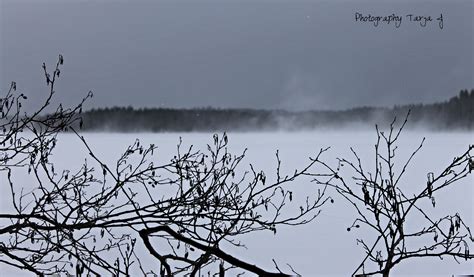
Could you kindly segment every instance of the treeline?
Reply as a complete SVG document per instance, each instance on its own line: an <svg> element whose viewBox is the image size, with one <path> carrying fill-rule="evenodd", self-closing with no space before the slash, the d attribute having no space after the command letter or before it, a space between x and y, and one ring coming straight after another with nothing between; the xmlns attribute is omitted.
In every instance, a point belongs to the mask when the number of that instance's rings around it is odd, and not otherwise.
<svg viewBox="0 0 474 277"><path fill-rule="evenodd" d="M422 127L437 130L474 130L474 89L469 91L464 89L456 96L445 102L432 104L422 104L398 106L386 108L362 107L339 111L315 111L293 112L281 110L235 109L200 108L190 109L155 108L135 109L131 107L120 107L93 109L82 114L84 130L92 131L139 132L137 131L162 132L221 131L261 131L282 129L287 130L299 130L323 128L336 128L356 126L368 126L372 127L377 123L385 125L391 122L395 116L403 118L410 109L411 111L409 127Z"/></svg>

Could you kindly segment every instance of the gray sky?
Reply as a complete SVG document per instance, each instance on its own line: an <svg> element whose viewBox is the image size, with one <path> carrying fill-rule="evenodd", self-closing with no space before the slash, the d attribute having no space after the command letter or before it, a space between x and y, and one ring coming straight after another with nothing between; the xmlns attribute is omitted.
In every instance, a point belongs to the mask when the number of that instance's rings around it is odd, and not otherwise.
<svg viewBox="0 0 474 277"><path fill-rule="evenodd" d="M96 96L86 107L116 106L153 107L227 107L309 109L337 109L366 105L386 106L417 102L427 103L446 100L465 88L474 88L473 49L474 1L458 1L290 1L20 1L0 0L0 91L5 92L11 81L17 81L19 89L30 96L32 104L45 97L46 89L41 70L42 61L53 66L59 53L64 55L65 63L58 88L58 100L68 105L76 103L91 89ZM369 23L355 22L355 12L383 16L394 13L404 17L400 28L382 24L377 28ZM405 18L407 14L431 15L435 19L442 13L445 27L440 29L435 21L423 28Z"/></svg>

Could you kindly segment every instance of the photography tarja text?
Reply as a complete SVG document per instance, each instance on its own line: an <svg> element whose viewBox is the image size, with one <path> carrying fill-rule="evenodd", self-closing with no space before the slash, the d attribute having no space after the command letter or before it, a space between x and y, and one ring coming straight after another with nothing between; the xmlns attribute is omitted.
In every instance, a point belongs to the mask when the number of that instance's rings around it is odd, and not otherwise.
<svg viewBox="0 0 474 277"><path fill-rule="evenodd" d="M356 12L355 15L355 21L361 23L369 23L376 27L383 25L391 25L398 29L402 24L402 22L409 22L406 24L410 24L421 27L426 27L431 24L436 24L442 30L444 26L444 20L442 12L439 16L424 15L410 14L400 15L393 13L393 14L381 16Z"/></svg>

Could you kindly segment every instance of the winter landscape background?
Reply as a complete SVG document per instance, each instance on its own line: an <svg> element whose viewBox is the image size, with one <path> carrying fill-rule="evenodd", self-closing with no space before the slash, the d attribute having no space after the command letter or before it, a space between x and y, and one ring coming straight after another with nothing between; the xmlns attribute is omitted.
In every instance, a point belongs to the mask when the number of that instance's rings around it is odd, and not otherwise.
<svg viewBox="0 0 474 277"><path fill-rule="evenodd" d="M365 165L374 165L375 123L385 129L396 114L401 120L410 108L413 112L400 138L397 161L404 162L425 136L426 142L409 167L401 185L409 191L426 186L428 172L437 172L474 143L474 45L474 2L470 0L440 1L316 1L252 1L242 0L162 1L0 0L0 96L5 94L11 81L16 81L19 93L24 93L28 98L23 107L28 113L36 110L48 94L41 66L43 62L51 69L60 53L66 59L48 112L61 103L66 108L76 105L91 89L95 96L84 103L82 135L101 159L113 163L137 137L145 144L153 143L158 146L158 161L166 162L173 158L180 136L185 144L205 150L214 133L228 132L230 149L238 154L248 147L246 158L239 168L243 173L252 164L274 179L276 167L275 151L279 150L284 171L290 173L303 165L323 147L332 147L322 158L335 167L338 157L351 157L350 146L357 150ZM287 272L286 262L304 276L349 276L360 262L364 253L355 238L371 238L364 228L346 231L355 218L351 207L333 191L329 190L336 202L324 206L318 218L307 225L279 229L277 233L263 232L241 237L248 249L228 248L231 254L267 269L274 269L272 258ZM433 215L442 216L458 212L469 226L474 229L474 178L472 174L436 196L436 209L427 201L425 208ZM394 272L395 276L445 276L474 273L473 260L458 264L447 256L442 262L437 258L424 258L400 264ZM72 132L58 135L58 145L52 157L59 172L64 169L79 169L88 153L84 146ZM355 13L378 16L397 14L405 18L400 26L356 22ZM445 18L442 30L435 22L426 26L406 21L407 13ZM10 190L0 172L0 212L12 211ZM292 184L296 194L303 196L317 192L318 186L308 177ZM15 171L14 184L28 188L36 184L24 171ZM0 276L27 276L31 275L0 263ZM423 219L414 217L406 224L416 226ZM143 261L153 265L153 258L144 255Z"/></svg>

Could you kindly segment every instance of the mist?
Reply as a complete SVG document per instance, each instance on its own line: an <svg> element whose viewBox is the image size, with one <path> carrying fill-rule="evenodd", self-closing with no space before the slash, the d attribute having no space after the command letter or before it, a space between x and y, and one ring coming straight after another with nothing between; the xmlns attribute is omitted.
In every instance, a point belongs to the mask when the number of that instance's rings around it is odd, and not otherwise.
<svg viewBox="0 0 474 277"><path fill-rule="evenodd" d="M388 108L363 107L337 111L324 110L292 111L279 110L231 109L200 108L196 109L172 109L168 108L138 109L119 107L90 110L81 115L84 131L137 132L212 132L235 131L246 132L269 131L302 131L328 129L348 130L353 129L372 129L375 125L387 126L396 119L400 122L408 120L407 128L420 130L443 131L472 131L474 119L474 91L462 90L459 95L440 103L399 106Z"/></svg>

